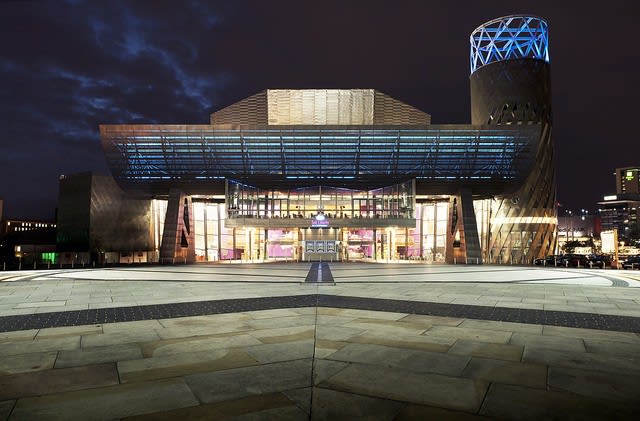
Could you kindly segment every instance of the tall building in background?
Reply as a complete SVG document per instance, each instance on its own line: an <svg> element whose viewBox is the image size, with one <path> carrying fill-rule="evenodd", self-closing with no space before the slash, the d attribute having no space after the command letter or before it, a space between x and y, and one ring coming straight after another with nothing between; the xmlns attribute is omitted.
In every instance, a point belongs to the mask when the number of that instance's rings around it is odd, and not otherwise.
<svg viewBox="0 0 640 421"><path fill-rule="evenodd" d="M615 172L616 178L616 194L640 194L640 180L639 175L640 171L640 167L627 167L625 168L616 168Z"/></svg>
<svg viewBox="0 0 640 421"><path fill-rule="evenodd" d="M602 228L606 230L617 229L618 235L622 238L635 240L640 239L640 184L639 175L640 167L626 167L624 168L616 168L615 172L616 182L616 194L604 196L603 201L598 203L602 222Z"/></svg>
<svg viewBox="0 0 640 421"><path fill-rule="evenodd" d="M551 134L551 107L547 23L538 17L510 16L488 22L471 33L471 81L472 125L431 125L431 115L373 89L266 90L211 114L210 125L100 125L102 145L113 176L126 198L147 203L148 236L131 235L125 225L128 217L121 212L111 233L136 239L127 252L144 252L162 262L230 260L360 260L389 261L400 259L465 263L524 263L554 251L556 239L555 178ZM91 207L99 195L88 195Z"/></svg>

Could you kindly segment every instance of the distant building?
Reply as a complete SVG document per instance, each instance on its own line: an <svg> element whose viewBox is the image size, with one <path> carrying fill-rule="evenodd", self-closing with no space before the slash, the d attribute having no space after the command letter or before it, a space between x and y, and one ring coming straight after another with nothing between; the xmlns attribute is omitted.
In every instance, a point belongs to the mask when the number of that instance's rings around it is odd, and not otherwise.
<svg viewBox="0 0 640 421"><path fill-rule="evenodd" d="M640 167L627 167L625 168L616 168L615 175L616 173L616 194L640 194L640 180L639 176L640 172Z"/></svg>
<svg viewBox="0 0 640 421"><path fill-rule="evenodd" d="M34 262L38 264L47 263L54 263L57 261L56 254L56 222L44 220L2 219L0 222L0 260L11 265L21 261L28 265Z"/></svg>
<svg viewBox="0 0 640 421"><path fill-rule="evenodd" d="M619 237L624 237L630 239L640 239L640 194L619 194L605 196L603 202L598 202L602 223L602 229L605 230L617 229Z"/></svg>
<svg viewBox="0 0 640 421"><path fill-rule="evenodd" d="M640 239L640 167L626 167L624 168L616 168L615 172L616 180L616 194L604 196L603 201L598 202L600 213L602 220L602 229L605 230L617 229L619 236L629 239Z"/></svg>
<svg viewBox="0 0 640 421"><path fill-rule="evenodd" d="M570 216L558 216L558 240L560 244L567 241L583 241L595 236L599 236L601 226L600 217L593 215L574 215Z"/></svg>

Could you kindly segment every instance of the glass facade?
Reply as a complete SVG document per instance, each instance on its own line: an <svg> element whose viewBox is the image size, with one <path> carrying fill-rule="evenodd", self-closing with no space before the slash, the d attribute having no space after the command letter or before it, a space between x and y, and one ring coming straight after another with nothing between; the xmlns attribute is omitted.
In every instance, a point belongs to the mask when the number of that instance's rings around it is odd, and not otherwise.
<svg viewBox="0 0 640 421"><path fill-rule="evenodd" d="M353 186L390 185L416 179L435 189L448 189L461 182L484 191L500 191L521 181L533 161L540 129L537 125L517 127L503 126L481 129L474 126L379 127L347 126L339 128L295 127L273 126L261 129L223 130L205 126L101 126L101 137L107 160L116 181L127 191L149 194L167 194L168 188L179 187L189 194L222 193L226 178L252 185L260 184L264 188L295 188L306 185L348 185Z"/></svg>

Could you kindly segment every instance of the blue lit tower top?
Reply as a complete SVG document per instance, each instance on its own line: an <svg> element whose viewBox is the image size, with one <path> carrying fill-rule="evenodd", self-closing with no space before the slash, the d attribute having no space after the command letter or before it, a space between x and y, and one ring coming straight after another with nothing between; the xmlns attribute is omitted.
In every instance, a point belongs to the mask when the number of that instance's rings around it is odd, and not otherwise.
<svg viewBox="0 0 640 421"><path fill-rule="evenodd" d="M471 33L470 40L471 47L470 58L471 74L481 67L494 62L511 59L532 58L549 62L548 39L548 26L546 21L538 17L519 15L512 15L498 18L485 23L477 28Z"/></svg>

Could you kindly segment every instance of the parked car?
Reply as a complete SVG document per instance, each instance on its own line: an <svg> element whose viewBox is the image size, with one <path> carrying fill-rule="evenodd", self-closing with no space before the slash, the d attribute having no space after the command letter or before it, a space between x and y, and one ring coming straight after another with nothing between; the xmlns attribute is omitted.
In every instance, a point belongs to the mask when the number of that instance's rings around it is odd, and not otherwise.
<svg viewBox="0 0 640 421"><path fill-rule="evenodd" d="M588 267L588 259L586 255L578 254L566 254L561 257L560 266L571 267Z"/></svg>
<svg viewBox="0 0 640 421"><path fill-rule="evenodd" d="M548 255L547 257L535 259L534 262L535 265L548 266L559 266L561 261L562 255Z"/></svg>
<svg viewBox="0 0 640 421"><path fill-rule="evenodd" d="M640 255L636 255L634 256L630 256L623 260L622 265L623 269L640 269Z"/></svg>
<svg viewBox="0 0 640 421"><path fill-rule="evenodd" d="M608 266L611 267L611 260L612 260L610 256L606 255L591 254L588 257L587 267L592 267L603 268L603 269Z"/></svg>

